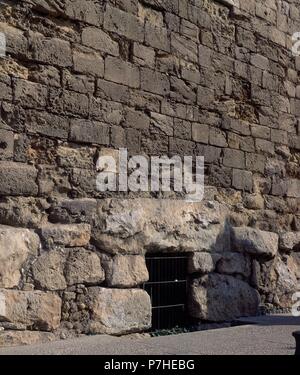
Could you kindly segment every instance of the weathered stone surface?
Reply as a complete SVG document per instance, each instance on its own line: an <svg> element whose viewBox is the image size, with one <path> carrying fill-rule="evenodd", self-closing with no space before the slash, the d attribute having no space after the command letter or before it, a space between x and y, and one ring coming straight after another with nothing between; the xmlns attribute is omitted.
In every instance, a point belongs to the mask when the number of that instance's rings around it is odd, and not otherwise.
<svg viewBox="0 0 300 375"><path fill-rule="evenodd" d="M273 292L276 289L277 275L274 268L276 263L277 259L275 258L262 263L258 260L253 260L252 264L252 268L251 285L256 289L257 289L262 296L266 296Z"/></svg>
<svg viewBox="0 0 300 375"><path fill-rule="evenodd" d="M299 290L298 285L297 274L298 270L298 266L292 257L288 257L284 259L278 258L274 268L277 277L276 288L272 292L276 293L277 300L276 303L283 307L290 307L293 294Z"/></svg>
<svg viewBox="0 0 300 375"><path fill-rule="evenodd" d="M87 246L90 240L91 230L90 225L86 224L79 224L61 225L49 224L40 228L40 234L42 241L44 245L47 249L51 249L56 246L76 247Z"/></svg>
<svg viewBox="0 0 300 375"><path fill-rule="evenodd" d="M80 143L93 144L100 144L107 145L109 142L109 127L104 123L96 121L91 121L79 120L77 119L72 121L71 126L70 136L70 140L76 142Z"/></svg>
<svg viewBox="0 0 300 375"><path fill-rule="evenodd" d="M117 83L124 84L130 87L135 88L139 87L140 83L140 78L139 69L132 64L123 61L114 57L107 57L105 61L105 79Z"/></svg>
<svg viewBox="0 0 300 375"><path fill-rule="evenodd" d="M294 264L295 274L297 278L298 282L300 279L300 253L296 252L298 253L292 253L291 255L291 259Z"/></svg>
<svg viewBox="0 0 300 375"><path fill-rule="evenodd" d="M148 271L146 265L144 256L129 256L115 255L112 260L108 263L106 271L106 281L109 287L113 287L128 288L137 286L149 280L149 276Z"/></svg>
<svg viewBox="0 0 300 375"><path fill-rule="evenodd" d="M104 61L102 57L99 53L87 51L81 49L79 50L74 50L73 52L74 70L80 73L82 73L94 75L98 77L103 77L104 73Z"/></svg>
<svg viewBox="0 0 300 375"><path fill-rule="evenodd" d="M155 64L155 52L153 48L147 47L143 45L138 43L134 43L134 46L133 51L134 56L133 58L135 63L139 64L141 66L146 66L151 67L153 68Z"/></svg>
<svg viewBox="0 0 300 375"><path fill-rule="evenodd" d="M21 104L26 108L44 108L47 103L47 93L48 95L47 87L38 83L35 83L24 80L19 79L16 83L15 90L15 99L17 103Z"/></svg>
<svg viewBox="0 0 300 375"><path fill-rule="evenodd" d="M57 295L50 293L45 293L37 291L27 292L21 291L0 289L0 320L9 322L25 324L28 328L44 331L51 331L56 329L60 326L61 308L61 300Z"/></svg>
<svg viewBox="0 0 300 375"><path fill-rule="evenodd" d="M76 167L78 168L93 169L94 165L94 161L93 159L95 155L95 151L89 147L71 148L60 146L57 150L58 164L60 167L65 168Z"/></svg>
<svg viewBox="0 0 300 375"><path fill-rule="evenodd" d="M300 232L288 232L280 234L279 241L279 245L281 250L288 251L300 251Z"/></svg>
<svg viewBox="0 0 300 375"><path fill-rule="evenodd" d="M196 63L198 60L198 48L197 43L176 33L172 33L171 38L171 51L175 54L188 60L189 61Z"/></svg>
<svg viewBox="0 0 300 375"><path fill-rule="evenodd" d="M174 132L173 126L174 127L172 118L167 116L151 112L151 123L150 123L152 127L158 129L158 131L170 136L172 136Z"/></svg>
<svg viewBox="0 0 300 375"><path fill-rule="evenodd" d="M14 140L14 136L13 132L5 130L0 128L0 159L2 160L11 159L13 155Z"/></svg>
<svg viewBox="0 0 300 375"><path fill-rule="evenodd" d="M229 276L215 274L211 274L198 279L193 282L191 292L189 303L189 310L192 316L199 319L217 322L224 321L230 321L236 318L244 316L255 316L257 313L260 300L257 291L244 282Z"/></svg>
<svg viewBox="0 0 300 375"><path fill-rule="evenodd" d="M66 259L66 255L62 252L55 251L51 251L41 255L34 263L32 267L32 272L33 278L38 287L49 291L64 290L67 286L67 284L64 275L64 268Z"/></svg>
<svg viewBox="0 0 300 375"><path fill-rule="evenodd" d="M11 331L7 330L0 333L0 347L11 347L27 345L41 344L45 344L49 342L54 341L56 338L54 334L49 332L24 331Z"/></svg>
<svg viewBox="0 0 300 375"><path fill-rule="evenodd" d="M247 227L238 227L236 228L232 228L232 245L235 250L240 252L244 252L253 255L258 256L262 256L273 257L277 254L278 250L278 244L279 238L277 234L272 232L260 231L260 230Z"/></svg>
<svg viewBox="0 0 300 375"><path fill-rule="evenodd" d="M34 58L39 62L48 63L59 66L63 67L67 67L72 66L72 60L71 47L69 42L56 38L45 38L39 34L34 34L30 37L32 37L32 46Z"/></svg>
<svg viewBox="0 0 300 375"><path fill-rule="evenodd" d="M47 112L43 112L30 110L26 112L26 116L27 128L30 133L43 135L53 137L67 139L69 131L69 120L61 116L57 116L53 114L48 114Z"/></svg>
<svg viewBox="0 0 300 375"><path fill-rule="evenodd" d="M252 173L248 171L236 170L235 168L233 171L233 176L232 183L233 187L239 190L247 191L248 192L252 192L253 186L253 180Z"/></svg>
<svg viewBox="0 0 300 375"><path fill-rule="evenodd" d="M138 18L131 14L118 9L113 7L107 6L106 11L104 17L104 28L109 31L114 32L118 34L126 37L133 40L142 42L144 38L144 30L143 25Z"/></svg>
<svg viewBox="0 0 300 375"><path fill-rule="evenodd" d="M218 261L217 268L218 273L230 275L241 275L247 278L250 277L251 273L251 263L250 259L246 256L242 254L234 253L227 253L229 254L224 254L220 260Z"/></svg>
<svg viewBox="0 0 300 375"><path fill-rule="evenodd" d="M70 251L65 270L65 275L67 283L70 286L78 284L96 285L100 285L104 281L105 277L103 269L102 270L100 259L97 254L87 250L83 249L72 249Z"/></svg>
<svg viewBox="0 0 300 375"><path fill-rule="evenodd" d="M38 188L36 182L37 175L37 171L35 167L21 163L7 162L0 162L0 195L27 196L34 196L38 193Z"/></svg>
<svg viewBox="0 0 300 375"><path fill-rule="evenodd" d="M88 332L90 312L84 301L89 286L133 288L145 278L146 270L142 256L147 252L189 253L191 276L196 277L214 273L231 275L255 287L268 307L287 307L292 304L293 284L299 273L299 217L300 87L299 82L300 60L291 54L291 36L299 18L299 6L295 0L257 2L250 1L156 0L26 0L1 2L0 31L0 156L0 223L14 227L31 228L41 235L43 242L40 252L26 256L19 246L14 257L7 246L0 257L0 268L12 288L51 290L68 297L64 302L62 319L77 332ZM182 200L185 194L178 192L99 192L96 187L96 161L105 148L128 148L129 154L156 155L205 156L205 201L192 205ZM87 223L93 229L83 230L60 226ZM22 323L9 323L5 329L26 328ZM44 236L41 228L49 227L49 223L56 224ZM231 229L232 225L250 227ZM107 273L105 281L101 263ZM167 202L161 198L178 199Z"/></svg>
<svg viewBox="0 0 300 375"><path fill-rule="evenodd" d="M227 210L225 206L216 202L211 209L206 203L188 203L182 200L174 201L145 199L111 200L99 201L98 208L98 221L93 231L92 237L98 248L112 254L134 254L138 255L147 251L199 252L197 251L222 252L229 247L229 230L225 222Z"/></svg>
<svg viewBox="0 0 300 375"><path fill-rule="evenodd" d="M96 26L100 26L103 22L103 9L100 2L96 2L93 0L85 0L84 2L80 0L66 0L65 11L66 15L72 19L82 21Z"/></svg>
<svg viewBox="0 0 300 375"><path fill-rule="evenodd" d="M119 45L107 34L103 31L99 29L91 27L90 27L83 29L82 36L82 41L84 45L94 48L94 49L102 51L114 56L118 56L119 54Z"/></svg>
<svg viewBox="0 0 300 375"><path fill-rule="evenodd" d="M168 37L168 30L164 28L151 25L151 23L150 22L146 22L145 29L145 39L147 44L154 48L162 50L168 52L170 52L170 41Z"/></svg>
<svg viewBox="0 0 300 375"><path fill-rule="evenodd" d="M170 90L170 84L167 76L158 72L156 72L147 68L142 68L141 71L141 86L142 90L152 93L160 95L166 95Z"/></svg>
<svg viewBox="0 0 300 375"><path fill-rule="evenodd" d="M94 92L94 79L95 78L84 75L71 74L70 72L64 72L63 77L63 85L64 85L66 89L77 92L85 94L92 93Z"/></svg>
<svg viewBox="0 0 300 375"><path fill-rule="evenodd" d="M289 179L287 183L287 196L289 197L296 198L300 198L300 180L298 179Z"/></svg>
<svg viewBox="0 0 300 375"><path fill-rule="evenodd" d="M109 289L93 287L94 288L89 288L88 299L88 304L91 311L90 333L103 333L116 335L147 330L151 325L151 308L150 297L145 291L138 289L121 290L115 289Z"/></svg>
<svg viewBox="0 0 300 375"><path fill-rule="evenodd" d="M200 253L196 252L191 256L189 257L188 264L188 272L190 273L194 273L207 274L215 271L216 264L219 259L220 259L221 255L217 254L213 254L207 253L206 252Z"/></svg>
<svg viewBox="0 0 300 375"><path fill-rule="evenodd" d="M20 227L35 228L42 223L46 221L46 210L49 206L46 200L40 199L21 197L16 197L14 198L8 197L1 200L0 205L0 223L11 226Z"/></svg>
<svg viewBox="0 0 300 375"><path fill-rule="evenodd" d="M209 129L208 125L203 124L193 123L192 126L192 138L194 141L206 144L208 144L209 138Z"/></svg>
<svg viewBox="0 0 300 375"><path fill-rule="evenodd" d="M20 281L22 268L27 259L31 256L33 257L37 255L40 244L39 237L34 232L27 229L19 229L0 225L0 288L12 288L17 287Z"/></svg>
<svg viewBox="0 0 300 375"><path fill-rule="evenodd" d="M64 200L59 200L52 208L49 215L49 221L54 223L56 222L64 224L78 223L91 223L96 214L97 205L97 201L93 199L75 199L73 200L69 199Z"/></svg>

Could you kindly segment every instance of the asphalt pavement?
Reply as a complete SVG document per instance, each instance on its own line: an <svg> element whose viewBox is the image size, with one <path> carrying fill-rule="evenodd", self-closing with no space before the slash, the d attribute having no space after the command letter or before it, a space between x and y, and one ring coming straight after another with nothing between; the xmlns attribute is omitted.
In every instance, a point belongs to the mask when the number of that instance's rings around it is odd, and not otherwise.
<svg viewBox="0 0 300 375"><path fill-rule="evenodd" d="M292 333L300 328L300 318L285 316L269 316L265 317L240 319L239 326L176 335L151 338L138 335L115 337L105 335L93 336L84 336L79 338L52 342L46 344L0 349L0 355L133 355L231 355L293 355L295 351L295 343Z"/></svg>

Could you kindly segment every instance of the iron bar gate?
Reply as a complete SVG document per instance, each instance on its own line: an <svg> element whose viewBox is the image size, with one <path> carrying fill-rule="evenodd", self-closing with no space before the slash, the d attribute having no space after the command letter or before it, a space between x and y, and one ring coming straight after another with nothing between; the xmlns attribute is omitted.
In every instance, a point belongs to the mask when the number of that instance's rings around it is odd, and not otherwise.
<svg viewBox="0 0 300 375"><path fill-rule="evenodd" d="M169 329L178 326L184 326L186 322L187 285L187 255L154 254L156 255L146 255L146 262L149 273L149 281L143 284L143 288L147 291L151 298L152 306L152 330Z"/></svg>

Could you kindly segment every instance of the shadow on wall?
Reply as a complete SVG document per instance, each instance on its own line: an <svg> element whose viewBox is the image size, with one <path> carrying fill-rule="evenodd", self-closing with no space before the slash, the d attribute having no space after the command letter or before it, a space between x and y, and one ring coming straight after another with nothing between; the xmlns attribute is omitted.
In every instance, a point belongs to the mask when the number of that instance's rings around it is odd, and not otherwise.
<svg viewBox="0 0 300 375"><path fill-rule="evenodd" d="M217 246L213 246L210 252L197 252L190 255L188 271L191 275L191 284L188 299L188 309L191 316L202 321L217 322L231 321L240 317L256 316L264 312L279 312L283 308L292 307L292 296L297 290L297 280L286 254L282 257L279 251L279 239L277 234L248 227L233 227L227 217L223 231L217 237L216 241L227 242L228 233L230 233L230 245L222 254L214 251Z"/></svg>

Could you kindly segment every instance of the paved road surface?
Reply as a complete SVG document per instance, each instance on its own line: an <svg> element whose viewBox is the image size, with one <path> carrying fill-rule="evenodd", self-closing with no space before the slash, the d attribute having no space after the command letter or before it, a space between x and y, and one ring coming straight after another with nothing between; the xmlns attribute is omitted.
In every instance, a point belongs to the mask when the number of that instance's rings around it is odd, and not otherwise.
<svg viewBox="0 0 300 375"><path fill-rule="evenodd" d="M83 337L76 339L54 342L42 345L36 345L32 346L0 349L0 355L4 354L13 355L25 354L32 355L61 355L65 354L70 355L128 355L135 354L140 355L144 354L149 355L163 355L174 354L181 355L185 354L196 355L207 355L218 354L223 355L232 354L241 355L256 354L261 355L265 354L272 355L293 355L295 351L295 344L292 332L300 329L300 318L296 318L285 316L275 316L241 320L245 325L229 328L169 336L155 338L139 337L127 337L117 338L104 335L100 336Z"/></svg>

